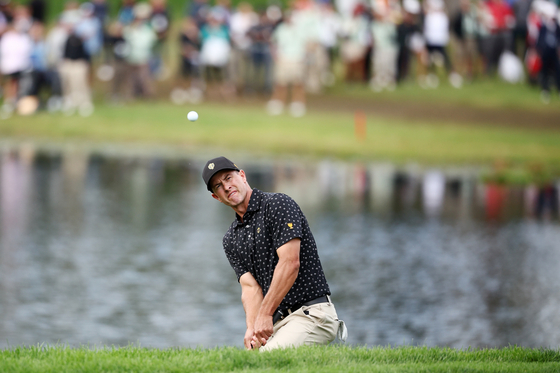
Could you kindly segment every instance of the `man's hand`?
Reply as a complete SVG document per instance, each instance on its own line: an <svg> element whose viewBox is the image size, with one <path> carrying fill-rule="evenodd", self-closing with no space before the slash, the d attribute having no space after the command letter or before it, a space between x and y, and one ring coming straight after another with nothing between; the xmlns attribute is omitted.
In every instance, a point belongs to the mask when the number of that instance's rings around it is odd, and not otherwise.
<svg viewBox="0 0 560 373"><path fill-rule="evenodd" d="M254 335L254 331L255 330L247 328L244 338L244 344L246 349L249 350L253 349L252 340Z"/></svg>
<svg viewBox="0 0 560 373"><path fill-rule="evenodd" d="M252 338L252 342L253 346L266 345L268 339L272 336L273 332L273 327L272 316L266 315L262 315L259 313L255 322L254 329L254 333Z"/></svg>

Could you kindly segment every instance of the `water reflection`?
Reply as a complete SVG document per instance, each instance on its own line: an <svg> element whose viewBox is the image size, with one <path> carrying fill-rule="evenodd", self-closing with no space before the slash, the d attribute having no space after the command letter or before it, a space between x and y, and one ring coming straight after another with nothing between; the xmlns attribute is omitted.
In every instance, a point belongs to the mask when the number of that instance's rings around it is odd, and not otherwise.
<svg viewBox="0 0 560 373"><path fill-rule="evenodd" d="M233 217L230 210L211 200L198 174L205 159L93 155L78 147L56 152L35 151L31 144L2 152L0 170L0 346L60 341L75 345L96 343L125 345L131 342L153 347L241 345L245 327L239 287L221 249L221 238ZM460 347L518 345L537 346L559 346L560 294L559 262L558 185L513 187L480 184L477 169L425 169L417 165L348 163L326 160L316 163L235 160L245 168L252 186L287 193L300 203L314 231L338 311L350 326L350 344L422 344Z"/></svg>

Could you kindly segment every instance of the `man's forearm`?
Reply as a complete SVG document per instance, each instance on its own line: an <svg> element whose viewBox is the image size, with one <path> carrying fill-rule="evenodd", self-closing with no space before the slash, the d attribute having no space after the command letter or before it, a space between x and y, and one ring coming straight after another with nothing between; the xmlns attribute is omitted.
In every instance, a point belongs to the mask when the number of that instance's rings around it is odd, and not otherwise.
<svg viewBox="0 0 560 373"><path fill-rule="evenodd" d="M263 299L262 289L258 286L244 286L242 289L242 302L246 315L246 321L247 329L252 329L262 303Z"/></svg>
<svg viewBox="0 0 560 373"><path fill-rule="evenodd" d="M253 346L261 344L265 345L273 333L273 314L286 295L292 287L296 280L299 272L300 263L299 259L300 243L300 239L293 239L276 250L279 260L275 268L270 286L262 302L255 321L254 330L254 335L251 343Z"/></svg>
<svg viewBox="0 0 560 373"><path fill-rule="evenodd" d="M285 259L287 260L280 260L274 271L272 282L266 296L263 300L258 313L263 316L272 316L280 304L295 282L299 272L299 260Z"/></svg>

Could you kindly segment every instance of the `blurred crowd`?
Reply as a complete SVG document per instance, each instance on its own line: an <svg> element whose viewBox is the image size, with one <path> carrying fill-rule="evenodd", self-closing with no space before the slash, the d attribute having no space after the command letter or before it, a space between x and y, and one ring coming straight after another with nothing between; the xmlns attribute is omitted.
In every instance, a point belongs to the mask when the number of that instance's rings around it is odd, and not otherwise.
<svg viewBox="0 0 560 373"><path fill-rule="evenodd" d="M406 80L429 90L438 87L442 78L456 89L482 76L498 75L511 83L525 81L540 86L542 102L550 102L551 84L560 90L560 68L559 55L560 33L557 4L547 0L358 0L293 0L285 10L275 4L258 9L245 2L232 6L229 0L187 0L180 23L172 29L172 19L166 0L122 0L117 12L111 14L107 0L94 0L90 2L66 1L62 12L51 25L46 19L48 2L44 0L30 0L24 6L7 0L0 0L0 73L2 77L2 117L8 117L15 111L25 115L41 108L87 116L93 112L92 83L95 78L108 83L111 102L125 102L140 97L149 98L155 96L159 82L169 78L173 59L178 61L177 75L169 89L171 100L177 104L199 102L206 97L218 96L228 100L240 95L256 95L268 97L266 109L272 116L286 111L297 117L306 114L306 94L319 92L337 81L367 83L373 91L392 90Z"/></svg>

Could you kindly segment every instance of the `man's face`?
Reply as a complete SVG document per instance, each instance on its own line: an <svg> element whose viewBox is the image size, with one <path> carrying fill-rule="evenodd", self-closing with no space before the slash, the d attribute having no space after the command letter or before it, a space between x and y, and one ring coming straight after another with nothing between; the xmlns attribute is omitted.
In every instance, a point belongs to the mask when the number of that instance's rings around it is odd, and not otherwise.
<svg viewBox="0 0 560 373"><path fill-rule="evenodd" d="M213 192L212 197L217 200L228 206L233 207L241 205L247 197L249 188L244 171L225 170L219 172L213 176L210 182L210 185Z"/></svg>

